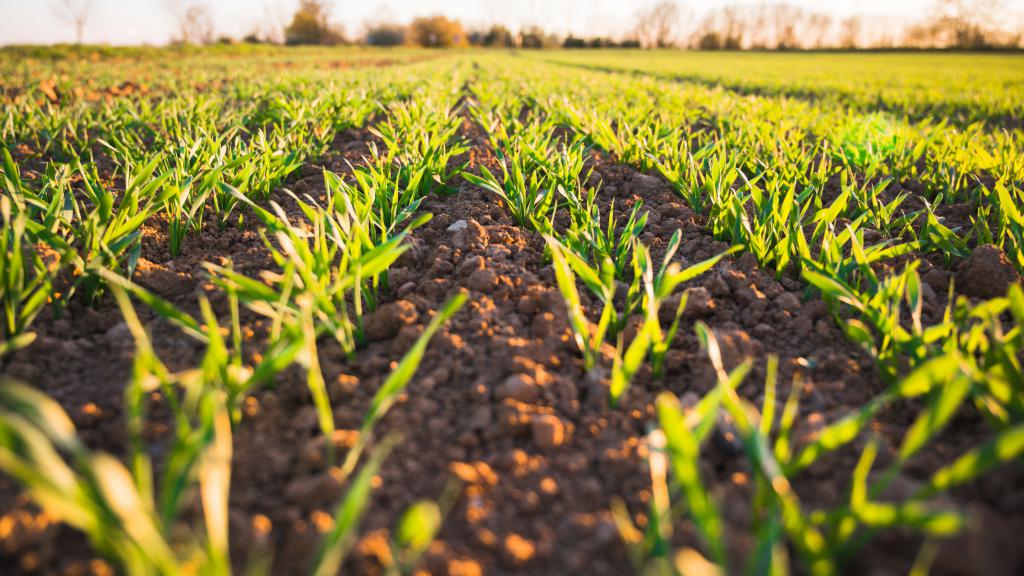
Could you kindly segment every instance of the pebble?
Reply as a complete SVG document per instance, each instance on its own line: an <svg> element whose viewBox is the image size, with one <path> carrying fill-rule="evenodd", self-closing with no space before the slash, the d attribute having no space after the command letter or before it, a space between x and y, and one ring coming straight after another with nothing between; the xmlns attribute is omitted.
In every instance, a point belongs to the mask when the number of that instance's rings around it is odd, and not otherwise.
<svg viewBox="0 0 1024 576"><path fill-rule="evenodd" d="M540 390L533 378L525 374L516 374L507 378L495 391L495 396L499 400L511 399L520 402L531 402L537 399L540 395Z"/></svg>
<svg viewBox="0 0 1024 576"><path fill-rule="evenodd" d="M533 440L537 447L543 450L550 450L558 447L564 444L566 437L565 426L561 420L556 416L549 414L537 415L531 418L531 432Z"/></svg>
<svg viewBox="0 0 1024 576"><path fill-rule="evenodd" d="M463 219L460 219L447 227L447 231L454 232L467 229L468 225L467 221Z"/></svg>

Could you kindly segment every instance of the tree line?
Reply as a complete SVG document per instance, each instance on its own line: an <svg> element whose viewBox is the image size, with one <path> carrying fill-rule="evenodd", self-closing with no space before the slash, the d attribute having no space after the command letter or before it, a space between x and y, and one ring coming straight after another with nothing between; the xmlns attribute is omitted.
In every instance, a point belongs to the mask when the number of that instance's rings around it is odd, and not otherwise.
<svg viewBox="0 0 1024 576"><path fill-rule="evenodd" d="M268 5L259 24L241 40L218 35L206 0L160 0L176 30L172 42L180 44L205 44L236 41L298 45L365 44L375 46L399 46L448 47L481 46L503 48L600 48L619 47L764 50L930 48L981 49L1024 47L1024 23L1013 24L1003 0L935 0L928 11L915 17L897 20L857 15L838 18L817 10L805 9L783 1L767 0L759 4L729 4L699 15L678 0L655 0L635 12L629 32L619 37L560 35L533 24L514 31L504 24L467 28L458 19L443 15L419 16L406 25L384 20L365 24L361 34L349 38L341 24L331 17L332 0L299 0L297 9L291 14L282 14ZM95 0L52 0L54 17L72 28L80 44L95 6Z"/></svg>

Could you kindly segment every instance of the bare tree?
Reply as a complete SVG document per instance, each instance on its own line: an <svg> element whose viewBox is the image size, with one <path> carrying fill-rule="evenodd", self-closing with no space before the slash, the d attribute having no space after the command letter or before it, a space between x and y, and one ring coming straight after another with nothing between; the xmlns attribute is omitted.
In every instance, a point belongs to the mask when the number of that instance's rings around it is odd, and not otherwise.
<svg viewBox="0 0 1024 576"><path fill-rule="evenodd" d="M728 6L722 10L724 37L723 47L732 50L737 50L743 47L745 32L745 26L742 15L738 6Z"/></svg>
<svg viewBox="0 0 1024 576"><path fill-rule="evenodd" d="M786 50L795 49L800 47L799 27L804 17L804 12L799 8L790 4L780 3L769 7L773 22L774 38L773 44L776 50Z"/></svg>
<svg viewBox="0 0 1024 576"><path fill-rule="evenodd" d="M933 26L940 43L961 48L973 48L982 47L990 44L995 31L999 28L999 18L1006 16L1002 0L937 0L934 11L935 15Z"/></svg>
<svg viewBox="0 0 1024 576"><path fill-rule="evenodd" d="M840 28L840 35L839 42L841 48L848 49L856 49L859 44L863 21L861 17L857 16L850 16L841 21Z"/></svg>
<svg viewBox="0 0 1024 576"><path fill-rule="evenodd" d="M636 22L635 33L642 44L648 47L656 47L661 48L673 46L676 41L675 35L681 19L681 11L679 5L674 0L660 0L648 9L640 10L636 16Z"/></svg>
<svg viewBox="0 0 1024 576"><path fill-rule="evenodd" d="M95 4L94 0L55 0L51 7L55 18L71 26L74 30L76 37L76 43L83 44L84 30L86 25L90 17Z"/></svg>
<svg viewBox="0 0 1024 576"><path fill-rule="evenodd" d="M832 25L832 21L831 17L823 13L813 12L808 18L807 25L809 30L808 37L813 48L820 49L824 47Z"/></svg>
<svg viewBox="0 0 1024 576"><path fill-rule="evenodd" d="M739 35L747 38L748 46L755 49L770 49L777 41L774 11L766 4L762 3L756 6L732 6L733 22L740 30Z"/></svg>
<svg viewBox="0 0 1024 576"><path fill-rule="evenodd" d="M213 42L215 33L212 17L209 8L206 4L197 2L187 3L183 0L164 0L165 7L175 20L177 32L174 42L185 44L208 44Z"/></svg>

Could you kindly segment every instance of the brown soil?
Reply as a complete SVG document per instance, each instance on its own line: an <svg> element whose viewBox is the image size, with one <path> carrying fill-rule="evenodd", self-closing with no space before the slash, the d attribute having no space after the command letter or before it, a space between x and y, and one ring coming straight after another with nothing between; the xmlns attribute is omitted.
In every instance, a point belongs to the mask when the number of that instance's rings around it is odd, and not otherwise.
<svg viewBox="0 0 1024 576"><path fill-rule="evenodd" d="M957 276L958 285L963 293L976 298L993 298L1005 296L1010 286L1021 282L1021 278L1014 266L1007 256L996 246L990 244L981 246L973 250L969 258L961 264Z"/></svg>
<svg viewBox="0 0 1024 576"><path fill-rule="evenodd" d="M390 272L391 290L384 305L366 321L370 341L351 362L326 340L320 355L339 430L334 442L348 447L379 384L444 301L457 291L468 290L470 301L435 338L407 392L379 426L379 433L398 432L403 439L387 461L348 573L375 574L388 551L386 535L402 511L418 498L438 498L455 478L461 490L421 567L434 574L624 574L632 571L609 512L613 498L623 498L637 521L644 523L650 486L645 438L657 393L668 389L689 402L712 388L715 377L693 331L694 322L701 319L716 331L729 367L752 355L757 363L739 393L761 404L765 361L768 354L779 355L783 399L794 371L803 370L806 379L797 434L803 438L869 399L884 388L868 355L845 340L820 300L805 300L803 283L762 272L749 255L723 262L688 286L690 303L661 381L642 369L618 410L607 407L605 382L585 376L540 238L516 226L493 197L463 183L457 195L429 197L422 207L436 217L412 234L412 247ZM238 569L258 548L272 551L276 574L303 571L325 520L343 489L322 460L323 442L302 373L292 368L279 376L276 388L258 392L246 402L243 423L236 432L231 508L232 547ZM74 308L63 319L39 318L37 343L11 357L1 372L23 379L55 397L73 417L89 447L123 453L122 389L132 360L132 341L116 307L106 298L94 309ZM161 223L148 227L136 280L187 310L195 311L195 293L206 288L200 263L232 260L235 269L252 276L273 266L254 228L219 230L212 226L186 241L181 257L170 259ZM83 538L37 512L10 481L0 478L0 560L7 573L93 572L98 566ZM673 231L683 230L679 260L694 263L724 250L662 180L595 156L593 161L604 204L615 198L619 214L641 198L651 215L643 238L659 260ZM937 566L939 572L963 573L990 560L992 574L1012 574L1021 567L1017 552L995 553L1002 537L1024 530L1021 469L1000 472L948 497L952 503L976 510L986 521L956 547L959 561ZM752 490L749 466L734 438L717 433L701 463L704 477L723 506L733 556L743 558L755 545L746 534ZM796 488L807 507L841 503L859 443L822 461L797 479ZM902 534L880 538L856 563L855 573L906 573L919 540ZM900 481L911 485L983 436L984 424L966 419L921 457ZM189 366L201 351L198 345L140 307L159 353L172 369ZM915 410L899 406L878 423L883 458L893 454ZM328 167L339 171L366 152L366 131L350 131L337 140ZM312 165L289 187L301 193L322 193L322 179ZM166 439L157 408L150 435L156 460ZM261 319L247 312L242 322L256 334L263 334ZM695 533L680 527L676 543L698 546ZM492 161L487 153L473 151L473 163Z"/></svg>

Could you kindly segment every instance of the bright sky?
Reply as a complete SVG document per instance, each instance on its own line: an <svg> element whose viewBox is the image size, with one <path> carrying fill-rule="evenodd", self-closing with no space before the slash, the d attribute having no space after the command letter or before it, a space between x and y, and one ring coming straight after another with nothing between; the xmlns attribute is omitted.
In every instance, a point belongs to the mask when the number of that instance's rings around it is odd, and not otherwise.
<svg viewBox="0 0 1024 576"><path fill-rule="evenodd" d="M417 16L439 13L458 18L465 24L471 26L502 22L514 29L524 25L539 24L550 30L562 33L569 31L584 35L618 35L628 30L638 9L654 4L653 0L327 0L333 5L332 16L335 22L343 24L349 36L360 34L367 20L386 20L406 22ZM95 0L93 15L86 26L85 41L91 43L130 44L164 44L171 38L174 27L163 0ZM53 6L57 0L0 0L0 44L42 44L74 41L73 29L53 16ZM239 37L253 30L271 14L283 20L293 12L298 0L205 0L205 4L210 7L218 33ZM788 0L793 4L828 13L838 17L854 14L914 17L931 4L933 0ZM726 4L755 3L761 0L682 0L681 4L697 15Z"/></svg>

